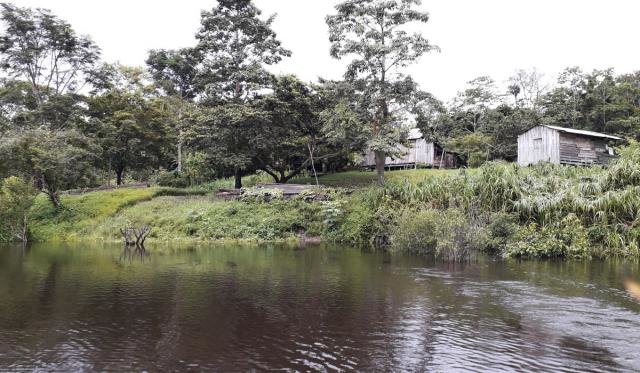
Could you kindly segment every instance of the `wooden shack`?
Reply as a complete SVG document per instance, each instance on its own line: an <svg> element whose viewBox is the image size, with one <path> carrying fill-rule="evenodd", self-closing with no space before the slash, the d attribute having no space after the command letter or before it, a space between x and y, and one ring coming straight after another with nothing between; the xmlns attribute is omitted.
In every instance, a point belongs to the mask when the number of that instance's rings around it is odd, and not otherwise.
<svg viewBox="0 0 640 373"><path fill-rule="evenodd" d="M460 165L459 158L457 154L450 152L446 152L442 147L435 143L426 141L423 135L419 129L415 128L409 131L408 138L408 146L398 145L398 153L402 155L395 157L387 157L385 161L385 166L389 168L409 168L426 167L449 168L455 168ZM370 168L375 168L375 156L373 152L369 150L364 157L364 166Z"/></svg>
<svg viewBox="0 0 640 373"><path fill-rule="evenodd" d="M540 125L532 128L518 137L518 165L526 166L542 162L548 162L556 164L573 165L605 165L615 157L613 150L609 145L613 142L621 140L619 137L591 131L580 130L549 125Z"/></svg>

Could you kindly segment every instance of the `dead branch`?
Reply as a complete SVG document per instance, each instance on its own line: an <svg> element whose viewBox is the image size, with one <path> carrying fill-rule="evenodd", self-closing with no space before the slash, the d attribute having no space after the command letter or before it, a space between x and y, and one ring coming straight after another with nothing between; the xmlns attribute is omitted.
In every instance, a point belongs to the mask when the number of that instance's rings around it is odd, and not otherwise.
<svg viewBox="0 0 640 373"><path fill-rule="evenodd" d="M123 237L124 242L125 246L129 246L144 247L144 243L151 231L151 228L147 225L143 225L139 228L133 227L129 227L121 228L120 231Z"/></svg>
<svg viewBox="0 0 640 373"><path fill-rule="evenodd" d="M133 228L133 234L134 234L136 238L135 245L139 247L144 247L144 243L151 231L151 229L148 225L144 225L137 229Z"/></svg>

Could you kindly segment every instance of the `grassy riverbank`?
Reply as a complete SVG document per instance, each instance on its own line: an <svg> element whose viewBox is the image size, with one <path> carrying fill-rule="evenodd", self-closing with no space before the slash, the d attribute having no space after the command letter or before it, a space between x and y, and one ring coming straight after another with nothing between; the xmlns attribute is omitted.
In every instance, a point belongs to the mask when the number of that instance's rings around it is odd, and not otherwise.
<svg viewBox="0 0 640 373"><path fill-rule="evenodd" d="M61 199L64 207L57 211L50 203L44 194L38 195L31 213L30 233L33 241L70 241L82 239L89 237L96 238L96 227L105 221L122 213L132 206L164 196L180 196L201 195L206 192L198 190L153 187L149 188L126 188L103 191L92 192L80 195L63 195Z"/></svg>
<svg viewBox="0 0 640 373"><path fill-rule="evenodd" d="M228 201L216 198L213 192L221 187L230 187L231 180L221 180L199 188L186 189L154 187L148 188L124 188L112 190L91 192L80 195L62 195L63 210L58 211L52 207L44 195L38 196L32 214L30 229L32 240L37 241L121 240L119 229L130 224L147 224L154 228L150 238L162 241L187 240L286 240L304 236L318 237L328 233L324 225L330 222L332 213L343 214L335 206L345 204L354 199L341 192L331 191L333 201L321 203L306 203L299 198L291 200L274 199L268 203L254 200L248 201ZM321 184L341 188L356 188L358 194L375 183L375 173L363 171L352 171L321 176ZM388 179L392 182L418 182L433 177L456 173L452 170L402 170L388 173ZM249 176L244 184L249 186L270 181L263 175ZM296 183L316 183L312 178L297 178Z"/></svg>
<svg viewBox="0 0 640 373"><path fill-rule="evenodd" d="M257 193L241 200L227 201L216 198L210 187L199 189L146 188L113 190L63 196L64 209L56 212L41 195L31 213L31 233L34 241L93 239L111 241L120 240L119 228L132 224L147 224L154 227L149 242L229 240L267 241L318 238L323 240L380 247L393 251L427 254L436 253L456 259L463 257L471 250L484 251L507 257L563 257L568 258L639 257L640 249L640 147L633 145L624 152L621 159L607 169L566 167L546 165L522 169L513 164L489 163L476 170L412 170L389 172L387 185L383 188L372 185L375 175L370 172L351 172L322 176L320 182L333 188L322 190L323 199L311 201L305 195L289 200ZM296 182L312 182L299 178Z"/></svg>

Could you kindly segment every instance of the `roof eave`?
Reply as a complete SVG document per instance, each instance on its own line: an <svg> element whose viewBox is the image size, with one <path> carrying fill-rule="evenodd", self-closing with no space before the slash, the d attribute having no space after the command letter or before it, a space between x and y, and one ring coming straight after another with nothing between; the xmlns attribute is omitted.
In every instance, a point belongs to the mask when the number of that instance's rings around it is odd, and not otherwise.
<svg viewBox="0 0 640 373"><path fill-rule="evenodd" d="M557 126L545 125L541 125L542 126L555 131L576 135L581 136L596 138L608 139L620 141L624 139L616 136L599 133L592 131L587 131L590 133L583 133L587 130L579 130L572 131L571 129L567 129ZM535 126L531 128L535 128ZM580 132L574 132L578 131Z"/></svg>

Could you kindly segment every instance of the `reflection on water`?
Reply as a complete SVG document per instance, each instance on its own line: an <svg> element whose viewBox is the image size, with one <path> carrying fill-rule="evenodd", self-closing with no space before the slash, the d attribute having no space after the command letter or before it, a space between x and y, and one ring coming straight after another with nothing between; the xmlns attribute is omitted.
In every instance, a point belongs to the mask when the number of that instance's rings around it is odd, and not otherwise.
<svg viewBox="0 0 640 373"><path fill-rule="evenodd" d="M121 263L127 262L132 263L134 259L141 260L139 261L145 263L145 260L149 258L150 254L144 246L133 246L124 244L119 259Z"/></svg>
<svg viewBox="0 0 640 373"><path fill-rule="evenodd" d="M0 370L157 370L212 369L225 371L275 369L304 370L436 370L492 371L499 370L592 371L637 371L640 367L640 305L623 290L623 279L640 277L638 264L607 262L565 263L543 262L495 262L487 259L469 265L451 264L410 257L388 257L347 248L309 247L298 249L267 247L150 248L144 252L128 251L119 246L73 247L38 246L27 249L0 247Z"/></svg>

